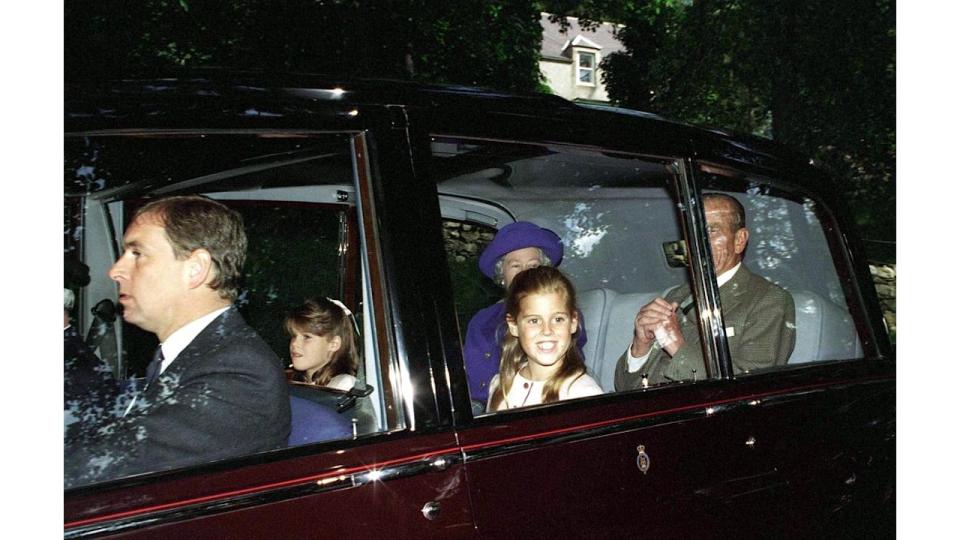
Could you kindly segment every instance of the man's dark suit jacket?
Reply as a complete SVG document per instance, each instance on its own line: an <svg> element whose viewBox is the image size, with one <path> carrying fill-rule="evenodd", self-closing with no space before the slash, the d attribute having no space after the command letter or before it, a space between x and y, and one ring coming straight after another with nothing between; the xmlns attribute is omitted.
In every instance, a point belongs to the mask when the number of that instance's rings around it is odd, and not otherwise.
<svg viewBox="0 0 960 540"><path fill-rule="evenodd" d="M290 407L286 382L279 359L253 329L247 325L235 307L231 307L202 330L157 379L138 395L131 411L121 419L100 429L99 434L68 450L65 465L65 484L70 486L145 472L174 468L269 450L284 446L290 430Z"/></svg>
<svg viewBox="0 0 960 540"><path fill-rule="evenodd" d="M119 392L118 385L108 365L101 360L87 345L74 326L70 325L64 331L64 394L65 440L72 440L95 428L112 415L114 402Z"/></svg>

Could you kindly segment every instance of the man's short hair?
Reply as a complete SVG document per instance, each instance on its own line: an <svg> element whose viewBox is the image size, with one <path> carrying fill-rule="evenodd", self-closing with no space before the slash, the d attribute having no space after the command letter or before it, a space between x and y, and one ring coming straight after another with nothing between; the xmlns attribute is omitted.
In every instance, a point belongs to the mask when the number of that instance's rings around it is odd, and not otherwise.
<svg viewBox="0 0 960 540"><path fill-rule="evenodd" d="M140 208L133 216L133 220L145 215L156 218L163 227L178 259L184 259L197 249L204 249L210 253L215 275L209 286L223 298L235 301L238 294L247 247L247 241L241 215L221 203L205 197L192 195L167 197L153 201Z"/></svg>
<svg viewBox="0 0 960 540"><path fill-rule="evenodd" d="M729 195L722 193L710 192L712 193L707 193L702 196L704 206L708 200L723 201L729 203L734 210L735 220L730 224L735 231L746 226L745 210L741 203L735 198Z"/></svg>

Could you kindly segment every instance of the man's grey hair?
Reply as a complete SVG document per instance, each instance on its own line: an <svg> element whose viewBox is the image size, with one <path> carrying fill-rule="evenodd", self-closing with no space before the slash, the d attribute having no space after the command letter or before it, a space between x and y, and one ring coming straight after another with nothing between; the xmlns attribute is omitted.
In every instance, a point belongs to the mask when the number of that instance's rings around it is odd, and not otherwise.
<svg viewBox="0 0 960 540"><path fill-rule="evenodd" d="M732 219L729 220L729 224L734 231L746 227L746 219L744 207L737 199L730 195L723 193L711 192L703 194L702 199L704 205L710 200L726 202L732 207L733 213Z"/></svg>
<svg viewBox="0 0 960 540"><path fill-rule="evenodd" d="M497 260L494 266L494 282L498 284L501 287L505 288L505 279L503 271L503 264L506 254ZM539 255L540 264L544 266L553 266L552 260L547 256L541 248L536 248Z"/></svg>

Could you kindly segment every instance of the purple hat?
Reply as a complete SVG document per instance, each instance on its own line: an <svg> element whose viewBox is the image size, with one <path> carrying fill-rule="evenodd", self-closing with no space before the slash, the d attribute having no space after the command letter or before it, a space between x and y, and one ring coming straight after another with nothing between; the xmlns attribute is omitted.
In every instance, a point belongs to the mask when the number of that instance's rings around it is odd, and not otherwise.
<svg viewBox="0 0 960 540"><path fill-rule="evenodd" d="M529 247L540 248L551 261L554 266L558 266L563 256L563 245L559 237L552 231L538 226L530 222L520 221L507 225L498 231L492 242L488 245L480 256L478 264L481 272L489 278L494 279L495 267L497 261L505 255L513 251Z"/></svg>

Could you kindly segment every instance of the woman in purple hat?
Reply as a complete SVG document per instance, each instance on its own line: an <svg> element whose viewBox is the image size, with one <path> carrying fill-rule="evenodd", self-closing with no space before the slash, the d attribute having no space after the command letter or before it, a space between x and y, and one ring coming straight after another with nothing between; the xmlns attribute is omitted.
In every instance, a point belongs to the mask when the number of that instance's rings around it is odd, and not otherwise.
<svg viewBox="0 0 960 540"><path fill-rule="evenodd" d="M518 272L543 265L559 266L563 256L563 245L559 237L552 231L523 220L508 225L499 230L493 240L482 253L478 262L481 272L506 290ZM464 347L464 360L471 400L477 404L477 411L484 412L488 399L490 380L499 372L502 340L507 329L505 303L500 301L477 312L469 322ZM577 347L582 349L587 340L584 331L577 334Z"/></svg>

